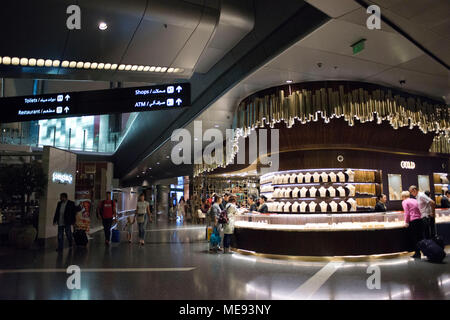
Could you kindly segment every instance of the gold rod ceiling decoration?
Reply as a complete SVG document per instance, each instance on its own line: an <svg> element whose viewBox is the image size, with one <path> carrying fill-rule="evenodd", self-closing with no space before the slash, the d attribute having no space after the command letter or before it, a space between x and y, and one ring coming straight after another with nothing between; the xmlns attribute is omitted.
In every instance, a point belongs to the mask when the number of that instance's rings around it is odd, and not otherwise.
<svg viewBox="0 0 450 320"><path fill-rule="evenodd" d="M290 86L289 95L285 96L285 91L281 89L273 93L244 99L239 105L234 114L233 127L236 131L233 140L233 154L225 159L223 163L205 164L194 165L194 177L204 172L209 172L232 163L238 150L237 141L240 136L246 137L256 128L262 128L268 125L273 129L276 123L285 122L290 129L298 119L302 124L312 121L318 121L319 115L328 124L332 118L344 117L349 126L353 126L356 118L362 123L376 120L378 125L387 120L394 129L407 126L412 130L416 125L424 134L434 131L437 135L429 151L441 153L450 153L450 109L448 105L430 102L426 99L406 93L393 93L394 90L371 84L360 83L359 86L353 82L328 87L331 82L323 82L323 88L318 88L315 82L314 88L308 89L308 83L297 85L306 87L295 90L295 85ZM363 88L364 84L368 88Z"/></svg>

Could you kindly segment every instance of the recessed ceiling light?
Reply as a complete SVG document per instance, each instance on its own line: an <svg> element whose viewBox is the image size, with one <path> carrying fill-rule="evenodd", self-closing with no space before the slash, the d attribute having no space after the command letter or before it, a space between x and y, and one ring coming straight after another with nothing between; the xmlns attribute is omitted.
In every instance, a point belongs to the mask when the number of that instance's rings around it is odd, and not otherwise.
<svg viewBox="0 0 450 320"><path fill-rule="evenodd" d="M173 71L173 72L178 73L180 69L179 68L175 68Z"/></svg>
<svg viewBox="0 0 450 320"><path fill-rule="evenodd" d="M149 70L151 72L155 71L156 67L155 66L151 66Z"/></svg>
<svg viewBox="0 0 450 320"><path fill-rule="evenodd" d="M145 72L149 71L150 70L150 66L145 66L143 70Z"/></svg>
<svg viewBox="0 0 450 320"><path fill-rule="evenodd" d="M286 83L292 83L294 81L292 80L286 80Z"/></svg>
<svg viewBox="0 0 450 320"><path fill-rule="evenodd" d="M138 66L137 65L133 65L131 68L132 71L136 71L138 68Z"/></svg>
<svg viewBox="0 0 450 320"><path fill-rule="evenodd" d="M91 69L96 69L98 65L98 63L94 62L95 63L91 63Z"/></svg>
<svg viewBox="0 0 450 320"><path fill-rule="evenodd" d="M36 64L36 59L32 58L30 58L28 62L28 65L31 66L35 66Z"/></svg>
<svg viewBox="0 0 450 320"><path fill-rule="evenodd" d="M113 70L117 69L118 65L119 64L112 64L111 66L111 70Z"/></svg>
<svg viewBox="0 0 450 320"><path fill-rule="evenodd" d="M77 62L77 63L76 67L79 68L83 68L84 63L82 62Z"/></svg>
<svg viewBox="0 0 450 320"><path fill-rule="evenodd" d="M69 61L63 61L61 64L61 66L65 68L69 67L70 64Z"/></svg>
<svg viewBox="0 0 450 320"><path fill-rule="evenodd" d="M59 67L60 63L60 61L58 60L53 60L52 65L54 67Z"/></svg>
<svg viewBox="0 0 450 320"><path fill-rule="evenodd" d="M106 63L104 67L105 70L109 70L111 68L111 64L110 63Z"/></svg>
<svg viewBox="0 0 450 320"><path fill-rule="evenodd" d="M100 22L99 25L99 29L103 31L107 29L108 27L106 23L104 22Z"/></svg>
<svg viewBox="0 0 450 320"><path fill-rule="evenodd" d="M20 59L17 57L13 57L11 60L11 64L14 65L19 65L20 63Z"/></svg>
<svg viewBox="0 0 450 320"><path fill-rule="evenodd" d="M20 63L23 67L24 66L28 65L28 59L26 58L22 58L20 59Z"/></svg>
<svg viewBox="0 0 450 320"><path fill-rule="evenodd" d="M170 67L172 68L168 68L167 72L170 73L172 73L174 70L174 68Z"/></svg>
<svg viewBox="0 0 450 320"><path fill-rule="evenodd" d="M162 67L160 71L162 72L166 72L167 68L168 67Z"/></svg>
<svg viewBox="0 0 450 320"><path fill-rule="evenodd" d="M159 67L156 67L155 72L160 72L161 71L161 67L157 66Z"/></svg>
<svg viewBox="0 0 450 320"><path fill-rule="evenodd" d="M214 127L217 128L220 126L217 124L215 124Z"/></svg>
<svg viewBox="0 0 450 320"><path fill-rule="evenodd" d="M40 67L44 66L45 60L43 59L38 59L37 62L37 66Z"/></svg>
<svg viewBox="0 0 450 320"><path fill-rule="evenodd" d="M5 57L3 57L3 64L8 65L11 63L11 58L7 56Z"/></svg>
<svg viewBox="0 0 450 320"><path fill-rule="evenodd" d="M97 67L97 68L101 70L102 69L104 68L105 64L103 63L99 63Z"/></svg>
<svg viewBox="0 0 450 320"><path fill-rule="evenodd" d="M125 65L123 64L122 64L118 66L118 70L124 70L125 69Z"/></svg>
<svg viewBox="0 0 450 320"><path fill-rule="evenodd" d="M145 66L140 65L142 66L138 66L137 71L143 71L144 67Z"/></svg>
<svg viewBox="0 0 450 320"><path fill-rule="evenodd" d="M132 65L126 65L125 70L128 71L132 69Z"/></svg>
<svg viewBox="0 0 450 320"><path fill-rule="evenodd" d="M46 59L45 62L45 67L51 67L52 65L52 60L50 59Z"/></svg>

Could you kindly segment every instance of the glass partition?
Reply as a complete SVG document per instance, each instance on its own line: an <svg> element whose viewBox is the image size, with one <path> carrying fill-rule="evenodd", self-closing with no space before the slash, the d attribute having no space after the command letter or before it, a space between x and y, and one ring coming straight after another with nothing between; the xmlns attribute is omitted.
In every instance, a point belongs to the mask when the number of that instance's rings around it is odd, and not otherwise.
<svg viewBox="0 0 450 320"><path fill-rule="evenodd" d="M25 145L36 147L42 147L46 145L68 150L107 153L114 153L119 146L129 129L132 125L138 113L125 113L119 114L75 117L61 118L44 120L13 123L1 124L0 135L0 143L6 144Z"/></svg>
<svg viewBox="0 0 450 320"><path fill-rule="evenodd" d="M418 175L418 183L419 191L423 192L430 191L431 191L430 186L430 180L428 175Z"/></svg>
<svg viewBox="0 0 450 320"><path fill-rule="evenodd" d="M389 194L389 198L391 201L396 200L401 200L402 184L402 179L401 174L388 174L388 182Z"/></svg>

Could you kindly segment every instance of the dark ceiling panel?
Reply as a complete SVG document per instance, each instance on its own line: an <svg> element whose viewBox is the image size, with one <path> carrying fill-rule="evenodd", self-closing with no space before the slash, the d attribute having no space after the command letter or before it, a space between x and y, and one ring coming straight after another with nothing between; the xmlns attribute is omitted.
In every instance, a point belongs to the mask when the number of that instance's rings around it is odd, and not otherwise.
<svg viewBox="0 0 450 320"><path fill-rule="evenodd" d="M129 0L125 1L117 0L80 0L79 4L82 14L82 21L81 30L74 30L70 32L64 56L64 60L87 61L87 62L120 63L122 57L126 51L128 45L144 14L147 0ZM107 22L108 30L102 31L97 27L101 21Z"/></svg>
<svg viewBox="0 0 450 320"><path fill-rule="evenodd" d="M63 52L67 36L69 31L66 26L67 15L65 9L75 1L65 0L48 0L44 1L28 0L16 0L12 1L2 1L0 13L0 38L2 42L0 49L0 56L52 59L60 59Z"/></svg>

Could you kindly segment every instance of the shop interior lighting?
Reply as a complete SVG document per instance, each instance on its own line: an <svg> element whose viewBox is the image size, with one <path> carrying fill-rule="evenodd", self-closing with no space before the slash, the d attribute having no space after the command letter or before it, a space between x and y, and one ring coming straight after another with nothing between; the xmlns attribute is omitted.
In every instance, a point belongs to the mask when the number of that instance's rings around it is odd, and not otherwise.
<svg viewBox="0 0 450 320"><path fill-rule="evenodd" d="M107 29L108 27L106 23L104 22L100 22L98 28L99 26L99 29L103 31Z"/></svg>
<svg viewBox="0 0 450 320"><path fill-rule="evenodd" d="M170 73L180 73L184 72L184 69L180 68L156 66L132 65L121 64L101 63L85 61L72 61L64 60L64 61L49 59L20 57L0 56L0 65L27 66L36 67L47 67L75 69L108 70L114 70L138 72L147 72Z"/></svg>

